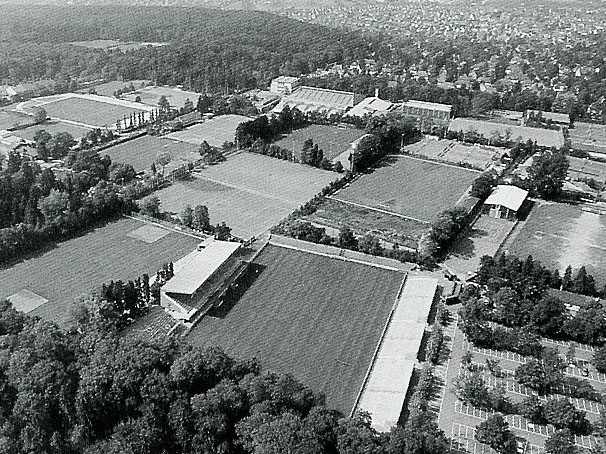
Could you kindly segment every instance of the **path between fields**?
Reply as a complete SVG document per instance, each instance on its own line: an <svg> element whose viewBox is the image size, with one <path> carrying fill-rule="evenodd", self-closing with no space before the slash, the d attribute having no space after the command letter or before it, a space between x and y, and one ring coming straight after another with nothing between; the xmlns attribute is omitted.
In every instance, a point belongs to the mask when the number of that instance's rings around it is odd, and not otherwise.
<svg viewBox="0 0 606 454"><path fill-rule="evenodd" d="M577 268L591 263L591 248L598 248L606 251L604 247L595 245L602 227L600 216L593 213L582 211L580 216L576 218L571 226L567 237L553 236L567 240L564 244L557 263L559 264L560 270L565 270L569 264L573 268Z"/></svg>

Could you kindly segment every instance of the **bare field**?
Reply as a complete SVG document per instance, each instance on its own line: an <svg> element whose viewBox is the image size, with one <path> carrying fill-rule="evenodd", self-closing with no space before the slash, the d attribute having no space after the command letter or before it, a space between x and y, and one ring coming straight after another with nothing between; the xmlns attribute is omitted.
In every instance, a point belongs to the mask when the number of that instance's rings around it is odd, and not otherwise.
<svg viewBox="0 0 606 454"><path fill-rule="evenodd" d="M292 374L316 391L326 393L328 405L348 414L352 407L388 315L405 274L269 245L255 261L263 267L257 279L224 318L204 317L186 338L194 347L203 349L212 346L221 346L228 354L243 358L257 357L265 369Z"/></svg>
<svg viewBox="0 0 606 454"><path fill-rule="evenodd" d="M84 235L58 244L47 251L34 255L7 268L0 268L0 300L25 289L32 291L50 301L33 310L31 314L65 325L69 322L70 312L74 301L84 294L111 280L123 280L134 279L145 273L153 273L167 261L175 261L194 249L200 240L196 238L172 231L162 238L153 243L147 243L128 235L146 224L138 220L124 218L92 230Z"/></svg>

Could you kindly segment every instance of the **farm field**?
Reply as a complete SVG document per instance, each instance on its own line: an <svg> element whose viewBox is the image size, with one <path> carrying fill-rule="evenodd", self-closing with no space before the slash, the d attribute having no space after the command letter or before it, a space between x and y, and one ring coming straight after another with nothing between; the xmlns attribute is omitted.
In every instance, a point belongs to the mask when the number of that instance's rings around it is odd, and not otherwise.
<svg viewBox="0 0 606 454"><path fill-rule="evenodd" d="M205 141L210 145L216 147L221 147L227 141L234 142L236 129L239 124L250 120L250 118L242 115L222 115L208 120L203 123L194 125L181 131L171 133L167 135L168 138L198 145Z"/></svg>
<svg viewBox="0 0 606 454"><path fill-rule="evenodd" d="M445 139L439 140L429 137L427 137L419 142L404 147L404 151L415 155L449 162L455 164L465 164L480 170L484 170L494 163L498 163L505 152L505 150L499 148L486 146L465 144L452 140Z"/></svg>
<svg viewBox="0 0 606 454"><path fill-rule="evenodd" d="M180 108L184 106L186 100L189 99L195 106L200 95L199 93L192 92L172 87L166 87L155 86L139 89L133 93L124 94L122 98L134 102L137 96L141 97L141 102L148 105L156 107L158 106L158 102L162 95L166 97L171 107L176 108Z"/></svg>
<svg viewBox="0 0 606 454"><path fill-rule="evenodd" d="M606 154L606 125L578 122L574 122L574 128L569 128L569 134L572 148L598 153Z"/></svg>
<svg viewBox="0 0 606 454"><path fill-rule="evenodd" d="M333 159L349 149L351 143L363 135L364 131L353 128L342 128L334 126L322 125L311 125L307 127L295 130L275 143L281 147L292 151L298 156L302 149L305 141L310 138L324 151L324 156L330 160Z"/></svg>
<svg viewBox="0 0 606 454"><path fill-rule="evenodd" d="M202 203L208 207L212 224L224 222L232 228L232 234L242 238L249 238L262 232L273 226L301 205L310 199L332 181L338 178L338 174L251 153L240 153L231 156L223 163L209 167L196 174L192 180L176 182L169 187L156 192L161 201L161 210L179 214L188 203L193 207Z"/></svg>
<svg viewBox="0 0 606 454"><path fill-rule="evenodd" d="M200 159L197 146L160 137L146 135L139 138L116 145L101 151L101 154L108 155L113 162L129 164L138 172L150 170L152 163L156 161L159 156L163 154L167 154L171 156L171 160L182 160L194 162Z"/></svg>
<svg viewBox="0 0 606 454"><path fill-rule="evenodd" d="M43 130L52 135L65 132L69 133L76 141L87 134L91 130L89 128L59 121L50 120L43 124L32 126L27 128L14 131L13 135L32 142L37 131Z"/></svg>
<svg viewBox="0 0 606 454"><path fill-rule="evenodd" d="M349 205L336 200L327 199L316 212L303 218L318 226L331 228L337 231L345 227L349 228L359 235L370 233L383 240L416 250L421 236L429 230L427 224L360 207Z"/></svg>
<svg viewBox="0 0 606 454"><path fill-rule="evenodd" d="M0 300L26 289L50 300L30 313L63 325L68 323L73 302L91 290L111 280L121 280L133 279L145 273L153 273L167 261L175 261L194 249L200 240L184 234L157 228L163 236L151 244L144 240L151 235L132 234L148 224L138 220L124 218L94 229L84 235L58 244L51 249L30 257L7 268L0 268ZM155 235L156 239L162 235Z"/></svg>
<svg viewBox="0 0 606 454"><path fill-rule="evenodd" d="M130 81L111 81L107 82L87 88L77 90L78 93L89 93L89 89L94 89L97 94L102 96L113 97L115 91L128 87L132 83L135 88L139 89L143 86L149 85L152 82L149 80L132 80Z"/></svg>
<svg viewBox="0 0 606 454"><path fill-rule="evenodd" d="M264 267L256 280L243 296L224 317L204 317L186 339L197 348L220 346L229 354L241 358L258 357L264 369L292 374L317 392L326 393L328 406L348 414L352 407L388 315L393 305L403 278L403 273L292 250L269 244L255 261Z"/></svg>
<svg viewBox="0 0 606 454"><path fill-rule="evenodd" d="M114 128L117 120L122 120L124 116L128 117L133 113L137 114L143 112L147 117L147 113L151 108L149 107L110 98L92 95L73 94L43 98L37 98L23 103L22 108L28 111L32 111L38 106L43 107L51 118L56 119L75 122L84 126L97 127L105 127Z"/></svg>
<svg viewBox="0 0 606 454"><path fill-rule="evenodd" d="M568 173L568 177L574 180L587 179L593 179L600 182L606 182L606 163L585 159L568 156L569 166Z"/></svg>
<svg viewBox="0 0 606 454"><path fill-rule="evenodd" d="M593 275L599 288L606 284L606 217L593 213L584 211L578 206L553 203L544 203L533 208L526 223L513 242L508 252L523 257L531 254L535 260L539 260L550 268L559 270L562 275L567 266L571 265L574 271L585 265L588 273Z"/></svg>
<svg viewBox="0 0 606 454"><path fill-rule="evenodd" d="M495 133L499 133L503 137L509 136L511 140L516 141L519 137L523 143L529 140L536 141L539 146L554 147L559 148L564 145L564 137L562 131L537 128L509 125L479 120L475 120L464 118L455 118L450 122L449 131L475 132L487 138L491 138Z"/></svg>
<svg viewBox="0 0 606 454"><path fill-rule="evenodd" d="M441 164L405 156L390 156L383 165L371 173L362 176L354 181L347 187L337 193L331 198L393 213L427 223L431 222L437 218L440 212L455 205L480 172L453 166Z"/></svg>

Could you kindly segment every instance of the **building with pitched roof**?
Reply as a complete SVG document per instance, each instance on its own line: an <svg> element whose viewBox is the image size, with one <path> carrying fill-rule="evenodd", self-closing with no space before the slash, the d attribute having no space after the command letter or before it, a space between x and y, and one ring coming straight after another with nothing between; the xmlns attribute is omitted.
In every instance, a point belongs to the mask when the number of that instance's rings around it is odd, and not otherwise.
<svg viewBox="0 0 606 454"><path fill-rule="evenodd" d="M287 106L291 109L295 108L304 113L313 112L323 113L327 115L338 114L342 114L350 108L354 106L354 100L355 96L353 92L349 92L319 88L315 87L301 86L288 95L284 96L281 101L272 111L274 113L280 113Z"/></svg>
<svg viewBox="0 0 606 454"><path fill-rule="evenodd" d="M372 97L368 97L366 98L356 105L343 116L346 117L354 117L363 118L368 115L372 115L384 113L388 111L393 107L393 103L381 99L376 96Z"/></svg>
<svg viewBox="0 0 606 454"><path fill-rule="evenodd" d="M432 125L447 126L450 120L452 109L451 105L414 100L409 100L401 105L401 110L403 114L413 119L418 126L422 128L425 128Z"/></svg>
<svg viewBox="0 0 606 454"><path fill-rule="evenodd" d="M484 209L491 217L515 220L521 208L528 197L528 191L515 186L507 185L498 185L484 203Z"/></svg>

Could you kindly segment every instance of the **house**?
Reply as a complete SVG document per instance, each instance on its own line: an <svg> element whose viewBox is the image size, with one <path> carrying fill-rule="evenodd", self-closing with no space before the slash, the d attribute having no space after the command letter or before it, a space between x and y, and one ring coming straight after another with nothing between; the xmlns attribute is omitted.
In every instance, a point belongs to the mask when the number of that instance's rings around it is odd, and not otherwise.
<svg viewBox="0 0 606 454"><path fill-rule="evenodd" d="M276 94L288 95L292 93L295 89L301 85L300 79L296 77L286 76L281 76L272 80L270 87L270 92Z"/></svg>
<svg viewBox="0 0 606 454"><path fill-rule="evenodd" d="M178 320L191 321L195 315L208 311L214 303L209 298L212 293L213 278L228 266L228 262L240 247L240 243L215 240L211 240L201 244L199 248L186 256L181 263L175 265L175 275L162 286L160 302L172 317Z"/></svg>
<svg viewBox="0 0 606 454"><path fill-rule="evenodd" d="M515 220L521 208L528 197L528 191L511 185L498 185L484 203L484 211L494 218L500 218L512 220Z"/></svg>

